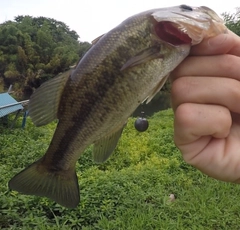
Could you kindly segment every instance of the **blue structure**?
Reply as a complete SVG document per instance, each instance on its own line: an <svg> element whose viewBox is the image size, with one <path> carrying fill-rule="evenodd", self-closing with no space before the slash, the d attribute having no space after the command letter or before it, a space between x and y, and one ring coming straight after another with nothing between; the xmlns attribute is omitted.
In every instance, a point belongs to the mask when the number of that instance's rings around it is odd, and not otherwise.
<svg viewBox="0 0 240 230"><path fill-rule="evenodd" d="M11 126L11 128L13 127L21 110L23 110L22 102L18 102L8 93L1 93L0 96L0 118L5 118L5 116L7 121L7 115L17 111L17 113L13 122Z"/></svg>
<svg viewBox="0 0 240 230"><path fill-rule="evenodd" d="M22 128L25 128L27 116L28 116L28 111L25 111L24 114L22 122Z"/></svg>
<svg viewBox="0 0 240 230"><path fill-rule="evenodd" d="M0 94L0 118L5 116L16 111L22 110L23 108L22 104L19 102L18 102L11 96L7 93L4 93Z"/></svg>

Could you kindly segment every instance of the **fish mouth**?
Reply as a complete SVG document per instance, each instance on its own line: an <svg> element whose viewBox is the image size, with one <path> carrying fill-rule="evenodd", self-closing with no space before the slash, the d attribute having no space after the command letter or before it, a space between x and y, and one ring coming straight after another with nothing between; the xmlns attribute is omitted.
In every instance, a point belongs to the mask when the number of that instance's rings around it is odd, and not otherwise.
<svg viewBox="0 0 240 230"><path fill-rule="evenodd" d="M180 29L178 24L173 23L168 21L164 21L157 23L155 26L155 32L158 37L163 41L168 43L174 46L177 46L185 44L191 44L192 42L192 38L187 34L189 33L184 32L184 29Z"/></svg>
<svg viewBox="0 0 240 230"><path fill-rule="evenodd" d="M171 45L176 46L187 44L195 45L200 43L203 39L203 38L215 36L222 33L226 33L227 29L224 24L224 21L212 10L204 6L199 7L190 7L191 11L183 10L181 8L177 8L169 13L170 12L156 12L152 14L156 22L155 25L155 32L158 37L163 41Z"/></svg>

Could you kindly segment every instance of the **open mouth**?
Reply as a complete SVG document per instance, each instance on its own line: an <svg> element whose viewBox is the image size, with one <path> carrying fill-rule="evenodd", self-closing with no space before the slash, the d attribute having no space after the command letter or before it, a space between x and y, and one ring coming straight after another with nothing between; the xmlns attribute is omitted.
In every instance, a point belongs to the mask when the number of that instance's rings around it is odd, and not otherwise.
<svg viewBox="0 0 240 230"><path fill-rule="evenodd" d="M192 39L187 35L189 34L184 33L183 30L182 30L177 27L180 27L176 24L172 22L166 21L161 21L163 22L158 22L155 26L155 31L158 37L162 40L174 46L176 46L186 44L190 44L192 43Z"/></svg>

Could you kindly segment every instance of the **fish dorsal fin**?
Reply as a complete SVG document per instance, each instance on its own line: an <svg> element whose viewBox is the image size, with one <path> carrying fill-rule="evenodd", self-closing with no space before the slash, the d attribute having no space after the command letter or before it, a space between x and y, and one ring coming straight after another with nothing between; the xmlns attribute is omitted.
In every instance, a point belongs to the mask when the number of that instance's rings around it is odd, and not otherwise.
<svg viewBox="0 0 240 230"><path fill-rule="evenodd" d="M121 69L122 71L128 68L142 64L154 59L156 59L163 58L163 57L160 52L160 47L158 46L152 46L154 47L150 47L142 51L128 60L122 67Z"/></svg>
<svg viewBox="0 0 240 230"><path fill-rule="evenodd" d="M153 89L145 100L147 100L146 103L147 105L154 97L161 89L165 83L169 76L169 74L167 75L160 80L159 82Z"/></svg>
<svg viewBox="0 0 240 230"><path fill-rule="evenodd" d="M67 81L73 70L69 70L56 77L42 84L33 94L30 99L29 105L28 106L29 114L33 122L36 126L42 126L47 124L56 119L57 119L57 116L59 104L63 90Z"/></svg>
<svg viewBox="0 0 240 230"><path fill-rule="evenodd" d="M95 162L101 163L107 160L110 156L116 147L119 139L120 138L124 127L121 127L121 128L114 132L102 138L95 143L93 149L93 158Z"/></svg>
<svg viewBox="0 0 240 230"><path fill-rule="evenodd" d="M103 35L99 36L96 38L91 42L93 46L94 45L106 34L101 34Z"/></svg>

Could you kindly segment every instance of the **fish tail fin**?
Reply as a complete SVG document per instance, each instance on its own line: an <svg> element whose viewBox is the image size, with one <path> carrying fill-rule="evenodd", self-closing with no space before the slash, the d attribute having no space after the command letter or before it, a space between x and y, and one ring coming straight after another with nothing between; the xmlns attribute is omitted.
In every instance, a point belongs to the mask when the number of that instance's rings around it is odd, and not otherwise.
<svg viewBox="0 0 240 230"><path fill-rule="evenodd" d="M9 188L17 191L24 194L29 195L45 196L68 208L75 208L79 203L80 198L79 193L79 187L76 173L74 168L70 170L64 171L54 170L50 170L44 166L41 159L32 164L28 167L13 177L9 182Z"/></svg>

